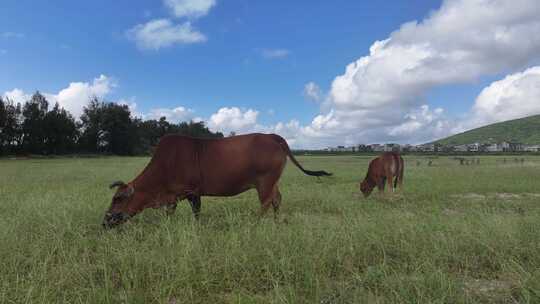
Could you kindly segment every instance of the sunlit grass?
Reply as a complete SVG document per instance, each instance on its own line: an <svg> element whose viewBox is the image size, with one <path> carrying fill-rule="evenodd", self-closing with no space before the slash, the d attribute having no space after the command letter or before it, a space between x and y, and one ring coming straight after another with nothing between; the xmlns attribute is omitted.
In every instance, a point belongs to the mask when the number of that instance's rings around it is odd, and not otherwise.
<svg viewBox="0 0 540 304"><path fill-rule="evenodd" d="M254 190L233 198L203 198L201 220L194 220L188 205L184 201L171 218L159 210L147 210L119 229L104 231L100 224L112 194L106 185L117 179L130 180L147 164L148 158L57 159L51 160L0 160L0 303L356 303L434 302L445 303L508 303L514 301L534 303L540 301L540 169L540 158L529 157L523 165L510 160L504 163L502 157L482 157L480 165L464 166L446 156L433 159L433 166L427 166L427 158L407 157L403 193L380 198L376 193L366 200L357 195L359 181L365 174L370 157L299 157L300 162L307 168L334 172L334 177L320 179L304 175L289 164L280 183L283 201L280 217L276 222L271 215L259 220L256 215L259 205Z"/></svg>

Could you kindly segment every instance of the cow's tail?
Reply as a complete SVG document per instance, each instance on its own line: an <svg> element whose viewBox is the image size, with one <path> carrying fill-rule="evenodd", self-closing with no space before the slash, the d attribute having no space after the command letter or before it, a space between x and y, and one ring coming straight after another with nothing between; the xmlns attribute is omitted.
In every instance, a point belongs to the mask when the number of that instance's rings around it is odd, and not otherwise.
<svg viewBox="0 0 540 304"><path fill-rule="evenodd" d="M284 151L295 165L303 172L308 175L313 176L330 176L333 174L328 172L322 170L318 171L305 170L295 158L290 149L289 146L285 140L281 136L273 134L275 139L280 145Z"/></svg>

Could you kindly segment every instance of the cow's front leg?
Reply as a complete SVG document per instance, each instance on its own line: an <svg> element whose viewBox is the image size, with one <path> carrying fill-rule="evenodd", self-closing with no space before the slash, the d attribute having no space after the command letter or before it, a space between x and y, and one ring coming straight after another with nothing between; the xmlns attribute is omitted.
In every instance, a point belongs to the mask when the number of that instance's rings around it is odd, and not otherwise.
<svg viewBox="0 0 540 304"><path fill-rule="evenodd" d="M177 207L177 203L175 202L173 203L167 204L165 207L166 211L166 215L169 216L173 215L175 212Z"/></svg>
<svg viewBox="0 0 540 304"><path fill-rule="evenodd" d="M384 195L385 185L386 181L384 177L377 179L377 183L378 193L379 197L384 197Z"/></svg>
<svg viewBox="0 0 540 304"><path fill-rule="evenodd" d="M394 193L395 191L394 185L393 182L393 176L390 174L388 174L386 178L387 186L388 184L388 189L391 189L391 193Z"/></svg>
<svg viewBox="0 0 540 304"><path fill-rule="evenodd" d="M192 211L195 217L195 219L198 219L199 217L200 212L201 208L201 199L199 195L189 195L188 198L192 208Z"/></svg>

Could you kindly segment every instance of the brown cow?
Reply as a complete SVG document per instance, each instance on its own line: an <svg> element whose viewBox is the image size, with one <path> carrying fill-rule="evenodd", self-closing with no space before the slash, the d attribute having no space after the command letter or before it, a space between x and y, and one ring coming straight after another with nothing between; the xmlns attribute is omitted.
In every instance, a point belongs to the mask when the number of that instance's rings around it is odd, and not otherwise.
<svg viewBox="0 0 540 304"><path fill-rule="evenodd" d="M257 191L261 205L261 216L272 205L276 214L282 199L277 184L285 166L287 157L305 174L313 176L328 176L332 174L322 171L306 171L297 161L292 154L286 141L280 136L273 134L248 134L220 139L201 139L175 135L164 136L160 141L150 162L140 174L129 183L115 182L110 187L118 187L111 205L104 218L103 226L109 228L124 222L144 209L165 206L173 213L178 201L187 198L191 204L193 213L197 219L201 206L200 196L234 196L254 187Z"/></svg>
<svg viewBox="0 0 540 304"><path fill-rule="evenodd" d="M380 192L384 192L386 182L394 192L397 185L402 186L404 165L403 158L396 152L386 152L370 162L367 175L360 185L360 190L367 198L371 193L375 186L377 186Z"/></svg>

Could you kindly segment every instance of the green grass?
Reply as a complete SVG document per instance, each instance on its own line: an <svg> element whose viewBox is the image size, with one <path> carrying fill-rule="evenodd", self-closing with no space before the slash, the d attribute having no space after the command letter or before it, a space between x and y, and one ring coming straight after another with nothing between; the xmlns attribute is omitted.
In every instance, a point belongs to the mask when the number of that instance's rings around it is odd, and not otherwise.
<svg viewBox="0 0 540 304"><path fill-rule="evenodd" d="M334 172L334 177L317 179L305 175L289 164L280 183L283 197L282 212L277 222L270 213L260 221L256 216L259 206L254 190L233 198L203 198L203 207L200 221L194 220L187 202L180 204L175 215L167 218L162 210L147 210L119 229L104 231L100 224L113 193L106 186L116 179L130 180L146 165L148 158L57 159L51 160L0 160L0 303L404 303L538 303L540 299L540 209L539 201L540 157L528 157L523 165L512 162L503 163L503 157L483 157L479 166L460 166L458 162L446 157L434 158L434 166L428 167L426 158L407 157L403 193L387 198L374 195L367 200L357 196L357 183L364 176L369 157L299 157L300 162L310 169L322 169Z"/></svg>
<svg viewBox="0 0 540 304"><path fill-rule="evenodd" d="M540 115L536 115L528 117L497 123L471 130L442 139L435 142L444 145L452 145L471 144L476 142L484 144L485 143L499 143L503 141L509 141L527 144L540 144Z"/></svg>

